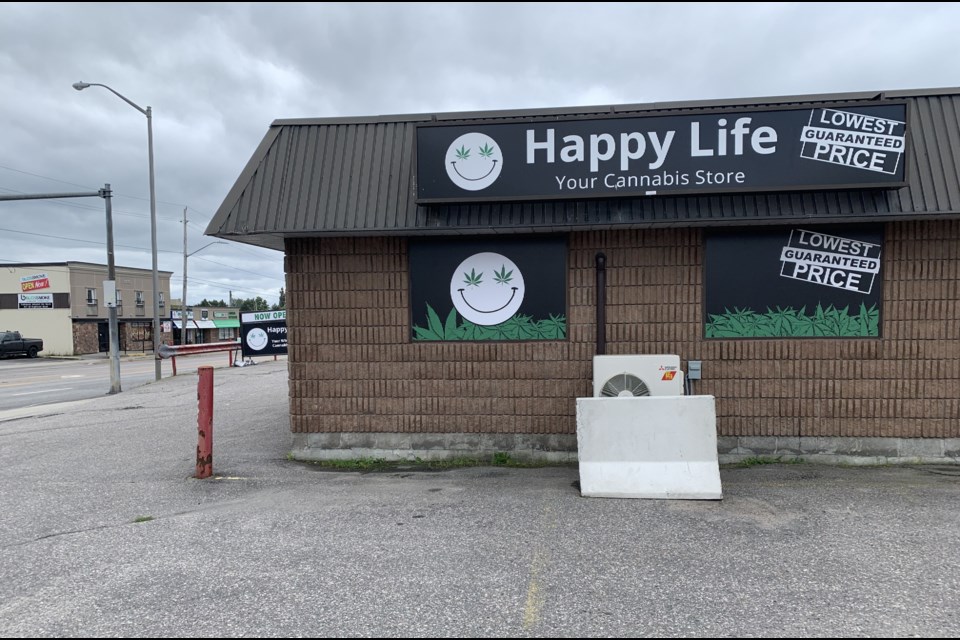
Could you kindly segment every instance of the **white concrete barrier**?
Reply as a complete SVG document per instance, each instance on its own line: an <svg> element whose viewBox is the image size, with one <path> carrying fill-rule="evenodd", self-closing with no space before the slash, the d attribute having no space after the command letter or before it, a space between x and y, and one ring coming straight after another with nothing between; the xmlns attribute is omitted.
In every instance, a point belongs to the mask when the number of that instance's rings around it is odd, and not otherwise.
<svg viewBox="0 0 960 640"><path fill-rule="evenodd" d="M664 396L660 397L610 398L577 398L577 437L581 495L591 497L722 500L717 447L715 400L713 396Z"/></svg>

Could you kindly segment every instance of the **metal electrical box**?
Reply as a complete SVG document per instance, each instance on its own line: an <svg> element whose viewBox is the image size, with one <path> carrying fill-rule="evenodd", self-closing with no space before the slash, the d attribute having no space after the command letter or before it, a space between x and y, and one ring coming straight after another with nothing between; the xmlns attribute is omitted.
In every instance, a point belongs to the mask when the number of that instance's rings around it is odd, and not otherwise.
<svg viewBox="0 0 960 640"><path fill-rule="evenodd" d="M116 307L116 281L112 280L103 280L104 298L104 306L108 308Z"/></svg>

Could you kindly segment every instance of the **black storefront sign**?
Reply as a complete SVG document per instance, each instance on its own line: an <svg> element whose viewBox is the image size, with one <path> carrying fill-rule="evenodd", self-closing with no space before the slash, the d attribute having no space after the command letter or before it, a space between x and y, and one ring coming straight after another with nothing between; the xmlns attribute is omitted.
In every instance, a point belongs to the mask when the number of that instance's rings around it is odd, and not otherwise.
<svg viewBox="0 0 960 640"><path fill-rule="evenodd" d="M417 128L417 199L419 203L631 197L669 193L702 193L899 187L905 184L907 108L903 102L866 105L861 103L771 110L738 109L706 114L526 121L497 124L422 125Z"/></svg>
<svg viewBox="0 0 960 640"><path fill-rule="evenodd" d="M831 225L709 231L705 239L705 338L770 338L879 337L881 322L883 228L878 225L837 226Z"/></svg>
<svg viewBox="0 0 960 640"><path fill-rule="evenodd" d="M285 310L242 313L240 326L242 354L243 358L270 355L282 355L287 354L287 338L286 315Z"/></svg>
<svg viewBox="0 0 960 640"><path fill-rule="evenodd" d="M566 296L566 238L551 236L539 238L485 238L465 240L409 240L411 323L413 341L501 341L562 340L567 338Z"/></svg>

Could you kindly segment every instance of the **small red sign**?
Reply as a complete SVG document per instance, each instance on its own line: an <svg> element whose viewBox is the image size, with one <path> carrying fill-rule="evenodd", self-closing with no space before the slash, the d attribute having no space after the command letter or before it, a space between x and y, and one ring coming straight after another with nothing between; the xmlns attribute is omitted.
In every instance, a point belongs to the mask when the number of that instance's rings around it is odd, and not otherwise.
<svg viewBox="0 0 960 640"><path fill-rule="evenodd" d="M27 292L36 290L41 289L49 288L50 286L48 278L43 278L24 282L21 283L21 288L23 292Z"/></svg>
<svg viewBox="0 0 960 640"><path fill-rule="evenodd" d="M663 381L671 381L675 378L676 373L675 369L670 371L665 371L662 378Z"/></svg>

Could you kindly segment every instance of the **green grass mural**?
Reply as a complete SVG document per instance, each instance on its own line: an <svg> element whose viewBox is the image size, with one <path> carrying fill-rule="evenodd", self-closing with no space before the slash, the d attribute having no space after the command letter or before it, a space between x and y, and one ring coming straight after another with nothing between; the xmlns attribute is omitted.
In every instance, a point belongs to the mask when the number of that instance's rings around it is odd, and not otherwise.
<svg viewBox="0 0 960 640"><path fill-rule="evenodd" d="M518 313L502 323L492 326L477 325L467 320L459 318L455 309L451 309L445 321L441 321L439 316L430 305L426 304L427 309L426 326L413 325L415 341L475 341L558 340L566 338L566 320L564 316L550 314L548 319L533 320L531 316Z"/></svg>
<svg viewBox="0 0 960 640"><path fill-rule="evenodd" d="M868 307L861 303L857 314L851 315L847 306L837 310L832 304L825 309L818 303L813 313L808 313L805 306L798 309L777 307L775 311L768 308L766 313L758 313L751 309L726 309L724 314L710 314L706 327L706 338L764 338L787 337L879 337L879 310L875 304Z"/></svg>

